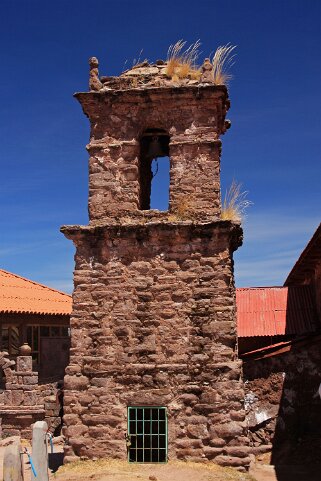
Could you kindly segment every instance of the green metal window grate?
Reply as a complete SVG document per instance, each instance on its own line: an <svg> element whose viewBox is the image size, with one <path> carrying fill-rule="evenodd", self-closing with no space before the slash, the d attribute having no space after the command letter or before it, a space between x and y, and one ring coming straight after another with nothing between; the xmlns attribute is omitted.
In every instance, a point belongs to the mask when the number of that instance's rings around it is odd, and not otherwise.
<svg viewBox="0 0 321 481"><path fill-rule="evenodd" d="M167 462L167 413L165 407L128 407L128 438L129 442L128 451L128 461L134 463L162 463Z"/></svg>

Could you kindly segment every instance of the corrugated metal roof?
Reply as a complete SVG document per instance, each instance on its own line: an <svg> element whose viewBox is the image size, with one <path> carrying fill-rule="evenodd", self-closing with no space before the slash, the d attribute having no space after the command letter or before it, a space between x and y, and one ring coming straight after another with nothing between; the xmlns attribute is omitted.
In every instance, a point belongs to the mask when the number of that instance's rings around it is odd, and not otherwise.
<svg viewBox="0 0 321 481"><path fill-rule="evenodd" d="M314 332L316 331L315 316L316 316L314 303L312 293L310 286L291 286L287 287L272 287L236 288L237 320L238 337L244 337L290 335L299 335Z"/></svg>
<svg viewBox="0 0 321 481"><path fill-rule="evenodd" d="M294 348L306 348L306 346L310 346L317 343L320 344L321 342L321 335L313 334L285 341L262 347L258 349L241 354L240 357L244 360L257 360L265 358L277 356L284 353L288 352Z"/></svg>
<svg viewBox="0 0 321 481"><path fill-rule="evenodd" d="M72 299L69 295L11 273L0 269L0 312L5 313L22 313L37 314L60 315L70 315L72 306Z"/></svg>

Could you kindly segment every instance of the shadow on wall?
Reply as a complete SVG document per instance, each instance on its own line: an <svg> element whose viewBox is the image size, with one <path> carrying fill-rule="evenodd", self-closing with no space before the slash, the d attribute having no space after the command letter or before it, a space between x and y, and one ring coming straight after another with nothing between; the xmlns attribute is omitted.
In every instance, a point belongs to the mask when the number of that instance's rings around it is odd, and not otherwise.
<svg viewBox="0 0 321 481"><path fill-rule="evenodd" d="M306 466L305 479L311 481L314 477L314 470L317 479L321 479L321 401L319 393L319 388L321 381L321 335L314 335L293 343L288 351L279 359L284 362L284 378L278 414L274 433L271 463L275 465L278 481L288 480L282 466L289 465L298 467L295 476L303 475L299 466ZM293 312L287 312L286 335L288 330L293 332L293 328L290 324L293 320ZM289 286L288 295L288 305L295 306L294 292ZM297 310L305 308L302 302L297 306ZM312 313L307 309L307 314L311 316L307 322L311 321Z"/></svg>
<svg viewBox="0 0 321 481"><path fill-rule="evenodd" d="M257 351L254 355L244 356L243 372L245 381L247 418L249 426L249 435L254 452L258 454L266 451L272 447L271 462L274 465L278 481L311 481L315 479L321 479L321 402L318 391L321 380L321 334L315 333ZM287 313L287 327L293 334L293 310ZM295 307L295 313L303 306L295 305L295 298L287 304ZM289 296L296 294L289 289Z"/></svg>
<svg viewBox="0 0 321 481"><path fill-rule="evenodd" d="M288 466L292 467L291 481L320 480L321 458L321 400L317 393L320 382L321 370L321 340L319 335L317 342L313 344L313 339L296 347L292 346L291 350L284 356L280 360L284 357L285 365L284 364L285 373L282 392L272 445L271 464L275 465L275 472L279 481L289 481L289 471Z"/></svg>
<svg viewBox="0 0 321 481"><path fill-rule="evenodd" d="M3 369L0 368L0 393L4 391L5 389L5 378L4 374Z"/></svg>

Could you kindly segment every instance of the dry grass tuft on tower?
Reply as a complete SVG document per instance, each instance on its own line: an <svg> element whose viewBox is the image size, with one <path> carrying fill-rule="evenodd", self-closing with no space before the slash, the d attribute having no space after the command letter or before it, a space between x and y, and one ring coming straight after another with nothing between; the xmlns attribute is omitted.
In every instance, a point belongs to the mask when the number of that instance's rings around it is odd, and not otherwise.
<svg viewBox="0 0 321 481"><path fill-rule="evenodd" d="M199 49L201 44L199 40L193 43L186 49L186 42L181 39L174 44L170 45L168 50L166 64L166 75L174 81L178 81L185 78L189 78L195 80L200 80L202 73L202 69L197 66L197 60L200 54ZM227 85L232 78L232 75L228 73L229 68L233 65L235 56L232 51L237 47L228 43L226 45L218 47L212 59L213 71L213 82L217 85Z"/></svg>
<svg viewBox="0 0 321 481"><path fill-rule="evenodd" d="M180 40L174 44L170 45L167 55L167 63L166 72L167 76L174 80L178 80L184 78L188 78L199 80L201 76L201 70L196 66L196 62L198 58L200 53L199 48L201 44L199 40L193 43L187 48L184 50L185 44L186 46L186 41Z"/></svg>
<svg viewBox="0 0 321 481"><path fill-rule="evenodd" d="M253 204L250 200L246 199L249 191L241 191L242 184L237 182L233 180L230 188L226 191L224 201L223 203L221 216L222 220L228 220L241 222L245 218L246 210L249 206Z"/></svg>
<svg viewBox="0 0 321 481"><path fill-rule="evenodd" d="M228 70L234 63L235 54L231 55L234 50L235 50L236 46L230 45L229 43L224 46L218 47L216 51L212 60L213 68L214 83L217 85L228 85L229 81L232 79L232 75L228 73Z"/></svg>

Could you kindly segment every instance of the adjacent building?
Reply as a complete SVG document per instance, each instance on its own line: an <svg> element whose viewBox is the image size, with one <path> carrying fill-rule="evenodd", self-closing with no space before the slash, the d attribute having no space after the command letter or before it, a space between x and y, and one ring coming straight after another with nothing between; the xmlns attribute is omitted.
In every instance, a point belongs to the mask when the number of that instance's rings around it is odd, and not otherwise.
<svg viewBox="0 0 321 481"><path fill-rule="evenodd" d="M9 354L9 358L15 360L19 354L20 347L26 342L30 346L33 362L33 370L39 372L39 381L43 383L63 379L65 368L69 360L71 296L4 270L0 269L0 352L4 351Z"/></svg>
<svg viewBox="0 0 321 481"><path fill-rule="evenodd" d="M320 461L321 429L321 291L321 224L316 231L288 276L283 287L245 288L237 289L237 309L240 356L243 361L243 377L245 384L245 405L247 414L248 434L253 452L260 452L264 449L272 450L272 463L276 465L283 464L314 464Z"/></svg>

